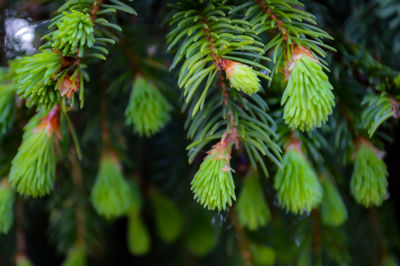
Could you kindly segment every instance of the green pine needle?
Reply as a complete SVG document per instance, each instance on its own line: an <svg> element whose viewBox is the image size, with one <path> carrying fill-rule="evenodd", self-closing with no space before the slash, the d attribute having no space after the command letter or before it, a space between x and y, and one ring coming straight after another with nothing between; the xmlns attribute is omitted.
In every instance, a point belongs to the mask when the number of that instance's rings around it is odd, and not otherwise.
<svg viewBox="0 0 400 266"><path fill-rule="evenodd" d="M6 180L5 178L0 184L0 232L6 234L10 229L13 223L13 217L14 193L9 185Z"/></svg>
<svg viewBox="0 0 400 266"><path fill-rule="evenodd" d="M17 88L17 92L22 98L26 98L28 101L28 106L38 105L49 108L55 105L60 100L60 94L55 89L55 81L59 74L59 72L62 66L60 55L48 50L45 50L34 55L21 58L18 62L19 67L16 72Z"/></svg>
<svg viewBox="0 0 400 266"><path fill-rule="evenodd" d="M95 41L94 35L94 31L92 23L90 19L90 15L75 10L71 10L71 12L63 12L61 21L56 24L58 29L48 36L51 40L51 46L56 49L60 51L65 55L73 55L77 53L77 49L81 50L87 47L92 47Z"/></svg>
<svg viewBox="0 0 400 266"><path fill-rule="evenodd" d="M132 205L133 197L128 183L122 174L118 161L110 154L107 154L103 156L100 164L100 168L94 185L91 194L91 200L97 212L108 219L119 217L127 213Z"/></svg>
<svg viewBox="0 0 400 266"><path fill-rule="evenodd" d="M290 74L289 79L281 100L281 105L284 105L283 116L285 123L289 125L290 128L299 129L302 131L307 131L311 130L315 127L320 127L327 121L328 117L332 112L332 107L335 105L334 100L334 96L332 92L333 87L329 82L328 78L324 72L321 65L316 62L310 57L306 55L301 55L301 58L295 62Z"/></svg>
<svg viewBox="0 0 400 266"><path fill-rule="evenodd" d="M321 210L320 208L322 221L325 225L335 226L339 226L345 222L348 216L346 207L336 187L331 181L326 178L325 177L322 181L323 192L323 196L321 204Z"/></svg>
<svg viewBox="0 0 400 266"><path fill-rule="evenodd" d="M62 264L62 266L85 266L86 264L86 253L85 246L81 244L76 244L70 248L67 255L65 260Z"/></svg>
<svg viewBox="0 0 400 266"><path fill-rule="evenodd" d="M191 183L191 189L194 194L194 198L204 207L210 210L225 210L227 205L231 206L233 200L236 200L235 191L235 186L234 184L229 161L223 151L221 152L217 150L213 150L204 160L201 164Z"/></svg>
<svg viewBox="0 0 400 266"><path fill-rule="evenodd" d="M250 230L256 230L261 227L265 226L269 221L271 215L267 204L264 198L262 189L261 185L257 176L252 173L245 179L243 187L236 206L239 220L240 224Z"/></svg>
<svg viewBox="0 0 400 266"><path fill-rule="evenodd" d="M150 250L151 246L151 239L146 227L138 213L133 212L129 214L128 219L127 242L129 251L134 255L139 256L147 254Z"/></svg>
<svg viewBox="0 0 400 266"><path fill-rule="evenodd" d="M40 197L50 193L53 190L55 178L56 163L55 146L54 142L55 140L53 135L50 135L46 127L39 127L29 131L29 123L26 128L22 143L18 150L18 151L12 162L9 178L10 184L22 195L26 195L34 197Z"/></svg>
<svg viewBox="0 0 400 266"><path fill-rule="evenodd" d="M302 153L293 148L289 148L284 155L282 163L282 169L278 170L275 179L274 187L277 191L278 200L281 207L295 214L301 214L305 212L309 212L321 202L322 196L322 188L319 182L316 174Z"/></svg>
<svg viewBox="0 0 400 266"><path fill-rule="evenodd" d="M157 230L161 239L169 243L174 242L179 236L182 230L183 224L183 218L178 208L167 198L153 190L150 195L152 206L154 213Z"/></svg>
<svg viewBox="0 0 400 266"><path fill-rule="evenodd" d="M140 135L148 137L158 132L167 124L170 119L170 111L172 110L172 106L160 92L151 82L140 76L135 79L133 88L128 105L125 112L126 122L129 125L133 125L134 131Z"/></svg>
<svg viewBox="0 0 400 266"><path fill-rule="evenodd" d="M352 176L350 184L351 192L358 203L368 207L375 205L376 206L380 206L387 196L387 188L388 184L387 180L388 172L385 164L382 159L380 159L370 144L366 144L362 142L357 152Z"/></svg>

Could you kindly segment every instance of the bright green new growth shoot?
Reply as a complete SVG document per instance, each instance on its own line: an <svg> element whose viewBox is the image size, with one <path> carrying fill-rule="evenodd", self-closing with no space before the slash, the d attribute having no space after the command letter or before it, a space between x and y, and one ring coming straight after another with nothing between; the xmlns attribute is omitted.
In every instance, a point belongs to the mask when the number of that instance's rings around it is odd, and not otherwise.
<svg viewBox="0 0 400 266"><path fill-rule="evenodd" d="M233 181L232 172L230 165L230 158L231 146L223 139L218 143L208 152L209 154L200 165L200 168L195 175L191 183L191 189L194 194L194 198L204 207L210 210L225 210L227 205L232 206L232 200L236 200L235 191L235 186Z"/></svg>
<svg viewBox="0 0 400 266"><path fill-rule="evenodd" d="M388 184L387 179L388 174L385 163L383 161L378 155L377 149L370 143L366 140L362 138L360 141L360 146L357 152L352 176L350 186L352 194L358 203L364 205L365 207L376 206L380 206L387 196L387 188Z"/></svg>
<svg viewBox="0 0 400 266"><path fill-rule="evenodd" d="M60 55L51 51L45 50L34 55L21 58L18 63L20 67L16 70L17 88L17 93L23 98L27 98L29 107L30 106L38 104L46 108L49 108L53 106L59 101L60 95L55 89L54 82L60 73L59 72L62 66Z"/></svg>
<svg viewBox="0 0 400 266"><path fill-rule="evenodd" d="M260 81L257 76L257 72L247 65L229 60L223 60L221 64L232 87L239 91L242 91L250 95L257 92L261 88Z"/></svg>
<svg viewBox="0 0 400 266"><path fill-rule="evenodd" d="M151 239L146 227L141 218L139 214L135 212L131 212L128 217L128 223L127 242L129 251L134 255L138 256L147 254L150 250L151 246Z"/></svg>
<svg viewBox="0 0 400 266"><path fill-rule="evenodd" d="M190 224L185 232L185 243L188 249L195 255L200 257L204 256L210 252L214 248L217 243L217 235L213 226L212 221L212 217L209 212L202 208L196 208L190 215L190 221L187 223Z"/></svg>
<svg viewBox="0 0 400 266"><path fill-rule="evenodd" d="M148 137L160 131L170 119L170 111L172 110L172 106L160 92L152 83L141 76L137 76L135 79L129 102L125 112L126 122L129 125L133 125L134 131L140 135Z"/></svg>
<svg viewBox="0 0 400 266"><path fill-rule="evenodd" d="M33 264L26 256L22 255L17 255L16 262L16 266L33 266Z"/></svg>
<svg viewBox="0 0 400 266"><path fill-rule="evenodd" d="M180 212L177 208L169 199L164 196L153 190L150 195L151 202L155 218L157 228L160 238L166 242L170 243L176 240L179 236L182 230L183 224L183 218Z"/></svg>
<svg viewBox="0 0 400 266"><path fill-rule="evenodd" d="M332 92L333 88L319 63L308 50L302 47L297 47L294 52L291 61L287 63L285 74L288 81L287 85L281 99L281 105L284 105L283 112L283 118L290 128L306 131L312 130L315 127L321 127L327 120L332 111L334 104L334 96Z"/></svg>
<svg viewBox="0 0 400 266"><path fill-rule="evenodd" d="M236 206L239 220L240 224L250 230L256 230L261 227L266 225L270 219L270 212L266 202L263 195L263 191L258 177L252 171L244 181L243 187L239 197L238 202Z"/></svg>
<svg viewBox="0 0 400 266"><path fill-rule="evenodd" d="M0 232L5 234L9 231L13 223L13 213L14 197L14 193L11 188L7 182L7 179L3 179L0 184Z"/></svg>
<svg viewBox="0 0 400 266"><path fill-rule="evenodd" d="M72 55L77 54L77 48L82 57L85 46L92 47L95 41L94 35L94 31L92 23L89 14L85 14L78 11L73 10L69 13L67 12L63 12L62 20L56 24L58 29L46 37L52 40L51 45L54 48L61 51L65 55Z"/></svg>
<svg viewBox="0 0 400 266"><path fill-rule="evenodd" d="M309 212L321 202L322 196L322 188L319 182L316 174L302 152L299 141L296 139L289 144L284 155L282 163L282 169L278 170L274 182L274 187L277 192L278 199L280 206L295 214L301 214L305 212Z"/></svg>
<svg viewBox="0 0 400 266"><path fill-rule="evenodd" d="M339 226L344 223L348 216L346 207L337 189L333 183L328 178L324 178L321 183L323 188L323 196L320 209L322 221L325 225L335 226Z"/></svg>
<svg viewBox="0 0 400 266"><path fill-rule="evenodd" d="M102 157L100 164L100 168L94 185L91 194L91 200L97 212L108 219L115 218L127 214L132 204L133 198L129 184L125 179L122 173L118 160L114 154L110 153L105 153Z"/></svg>
<svg viewBox="0 0 400 266"><path fill-rule="evenodd" d="M250 251L252 260L254 263L254 265L265 266L271 266L275 264L275 257L276 257L274 249L266 245L262 244L255 243L251 243L250 247Z"/></svg>
<svg viewBox="0 0 400 266"><path fill-rule="evenodd" d="M74 245L69 249L69 250L66 258L62 265L63 266L85 266L86 264L86 253L85 246L82 244L78 243Z"/></svg>
<svg viewBox="0 0 400 266"><path fill-rule="evenodd" d="M40 125L33 128L34 122L38 120L37 116L33 117L31 122L26 125L22 143L17 153L12 162L9 178L10 184L22 195L26 195L34 197L47 195L52 191L54 186L56 165L55 144L56 139L59 135L59 108L57 105L42 119Z"/></svg>

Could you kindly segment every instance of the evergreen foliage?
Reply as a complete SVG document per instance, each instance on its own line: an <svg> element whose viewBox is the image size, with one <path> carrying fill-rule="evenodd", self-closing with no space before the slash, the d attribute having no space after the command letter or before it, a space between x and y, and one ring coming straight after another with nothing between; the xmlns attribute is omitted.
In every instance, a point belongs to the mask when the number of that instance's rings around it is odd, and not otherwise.
<svg viewBox="0 0 400 266"><path fill-rule="evenodd" d="M280 206L289 211L296 214L301 214L305 212L309 212L321 202L323 193L321 185L315 172L301 151L299 144L295 142L295 144L290 144L287 148L282 161L282 169L277 171L277 173L274 179L274 187L277 192L278 201Z"/></svg>
<svg viewBox="0 0 400 266"><path fill-rule="evenodd" d="M323 196L320 209L322 222L327 225L334 226L339 226L345 222L348 218L347 209L337 189L333 183L327 178L323 178L322 181L323 192Z"/></svg>
<svg viewBox="0 0 400 266"><path fill-rule="evenodd" d="M211 216L204 210L197 210L191 213L188 227L185 233L186 236L185 243L189 250L195 255L199 257L202 257L208 254L216 246L217 242L217 236L215 228L213 226Z"/></svg>
<svg viewBox="0 0 400 266"><path fill-rule="evenodd" d="M118 160L113 153L104 153L101 159L99 172L98 172L95 183L92 189L91 198L93 205L97 212L108 219L115 218L127 214L127 213L132 205L133 198L131 192L129 184L125 179L121 171L121 167L119 164Z"/></svg>
<svg viewBox="0 0 400 266"><path fill-rule="evenodd" d="M245 180L236 206L237 207L238 219L242 226L250 230L256 230L259 228L265 226L269 222L271 214L263 195L263 191L258 176L251 172Z"/></svg>
<svg viewBox="0 0 400 266"><path fill-rule="evenodd" d="M26 195L34 197L40 197L50 193L54 187L56 165L55 142L59 133L59 108L55 107L45 117L41 119L40 123L35 127L32 126L37 123L38 116L32 118L32 120L25 128L25 132L22 143L18 150L18 152L12 161L9 179L10 184L22 195Z"/></svg>
<svg viewBox="0 0 400 266"><path fill-rule="evenodd" d="M1 183L0 184L0 232L4 234L8 232L11 228L14 219L13 215L14 195L14 193L8 183L6 179L3 179Z"/></svg>
<svg viewBox="0 0 400 266"><path fill-rule="evenodd" d="M136 76L128 105L125 112L126 119L126 123L133 126L134 131L140 135L149 137L154 134L160 131L170 119L170 112L172 107L166 99L152 83L141 76Z"/></svg>
<svg viewBox="0 0 400 266"><path fill-rule="evenodd" d="M227 206L232 206L232 202L236 200L235 191L235 186L234 184L230 166L230 147L227 146L224 140L214 146L202 163L199 170L195 175L191 183L191 188L195 196L194 197L201 205L210 210L225 210Z"/></svg>
<svg viewBox="0 0 400 266"><path fill-rule="evenodd" d="M167 198L155 191L152 191L150 198L152 205L156 224L158 233L161 239L167 242L173 242L179 237L182 230L183 218L180 212L172 202Z"/></svg>
<svg viewBox="0 0 400 266"><path fill-rule="evenodd" d="M7 133L7 132L11 127L14 121L15 109L15 86L12 84L4 82L0 80L0 138ZM0 75L2 75L1 72Z"/></svg>
<svg viewBox="0 0 400 266"><path fill-rule="evenodd" d="M133 212L129 214L128 219L127 243L129 251L134 255L140 256L146 254L150 251L151 245L151 239L146 227L144 223L138 213Z"/></svg>
<svg viewBox="0 0 400 266"><path fill-rule="evenodd" d="M396 193L400 110L400 8L399 0L312 1L308 0L141 0L60 0L52 1L2 0L0 6L0 193L0 250L0 264L4 266L129 264L158 265L395 265L399 264L398 223L395 213L399 198ZM43 244L48 230L49 245Z"/></svg>
<svg viewBox="0 0 400 266"><path fill-rule="evenodd" d="M332 112L332 108L334 105L334 97L332 91L332 85L329 83L328 78L317 61L312 56L309 52L301 47L296 47L292 61L288 63L286 67L290 73L286 87L281 100L281 104L284 105L283 112L283 118L290 128L299 129L302 131L312 130L315 126L319 127L327 121L328 117Z"/></svg>
<svg viewBox="0 0 400 266"><path fill-rule="evenodd" d="M66 258L62 265L63 266L85 266L86 264L86 260L85 247L81 244L76 244L69 250Z"/></svg>
<svg viewBox="0 0 400 266"><path fill-rule="evenodd" d="M353 172L350 184L351 192L358 203L364 205L366 208L374 205L377 206L381 205L386 198L387 194L387 185L388 187L387 177L388 173L385 164L378 154L378 150L365 140L361 139L359 148L356 155Z"/></svg>

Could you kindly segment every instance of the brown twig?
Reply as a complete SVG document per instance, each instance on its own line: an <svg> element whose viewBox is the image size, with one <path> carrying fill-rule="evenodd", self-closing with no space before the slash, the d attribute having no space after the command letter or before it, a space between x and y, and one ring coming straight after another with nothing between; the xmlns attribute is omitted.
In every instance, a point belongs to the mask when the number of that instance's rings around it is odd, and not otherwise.
<svg viewBox="0 0 400 266"><path fill-rule="evenodd" d="M272 11L270 8L268 8L265 2L266 1L259 0L255 0L255 1L261 8L263 12L268 14L271 15L267 18L270 19L268 20L275 21L277 26L280 33L283 37L283 39L286 43L288 40L288 34L289 36L288 29L287 29L283 27L283 21L276 16Z"/></svg>
<svg viewBox="0 0 400 266"><path fill-rule="evenodd" d="M244 230L238 222L236 214L234 210L236 208L232 207L230 210L230 214L231 220L233 224L233 227L236 233L240 247L245 266L252 266L253 264L250 251L250 242L246 239Z"/></svg>
<svg viewBox="0 0 400 266"><path fill-rule="evenodd" d="M25 229L24 220L25 222L24 213L24 199L19 197L17 201L15 209L16 217L16 237L17 257L26 257L26 246Z"/></svg>
<svg viewBox="0 0 400 266"><path fill-rule="evenodd" d="M98 0L94 2L92 7L90 19L92 23L93 23L97 15L97 11L98 12L100 7L102 4L102 0Z"/></svg>
<svg viewBox="0 0 400 266"><path fill-rule="evenodd" d="M373 231L375 240L379 254L379 260L378 265L383 265L384 258L387 256L387 251L384 245L384 243L382 235L378 218L374 207L370 207L372 208L369 208L369 217L370 221Z"/></svg>

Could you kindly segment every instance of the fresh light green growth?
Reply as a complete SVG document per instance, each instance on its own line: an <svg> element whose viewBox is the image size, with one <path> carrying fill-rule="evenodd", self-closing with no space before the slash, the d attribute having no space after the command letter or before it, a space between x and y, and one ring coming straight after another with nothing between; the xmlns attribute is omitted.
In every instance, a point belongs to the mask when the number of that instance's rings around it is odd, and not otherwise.
<svg viewBox="0 0 400 266"><path fill-rule="evenodd" d="M33 263L25 256L21 255L17 255L16 262L16 266L33 266Z"/></svg>
<svg viewBox="0 0 400 266"><path fill-rule="evenodd" d="M60 94L55 89L55 82L60 70L62 66L60 55L48 50L43 50L43 51L34 55L21 58L18 63L20 67L16 70L17 86L17 93L23 98L27 99L28 106L32 106L37 104L46 108L50 108L58 102L60 98Z"/></svg>
<svg viewBox="0 0 400 266"><path fill-rule="evenodd" d="M52 111L44 118L39 126L33 127L33 122L38 121L38 116L34 116L31 120L34 121L30 122L26 125L22 143L16 155L13 160L9 176L9 181L13 188L15 188L19 194L26 195L34 197L47 195L53 190L55 178L56 163L55 146L55 137L59 128L58 122L59 120L57 110Z"/></svg>
<svg viewBox="0 0 400 266"><path fill-rule="evenodd" d="M169 243L174 242L179 236L182 230L183 224L183 218L180 212L174 204L167 198L157 192L153 190L150 195L150 198L155 218L156 225L158 233L161 239Z"/></svg>
<svg viewBox="0 0 400 266"><path fill-rule="evenodd" d="M198 201L202 206L210 210L225 210L227 205L232 206L232 200L236 200L235 191L235 187L231 171L230 162L230 149L224 141L221 141L213 147L209 154L200 165L200 168L195 175L191 183L191 189L194 194L194 199Z"/></svg>
<svg viewBox="0 0 400 266"><path fill-rule="evenodd" d="M311 130L315 127L319 127L327 121L328 117L331 113L334 105L334 96L332 92L333 87L329 82L327 75L324 72L321 65L317 61L303 51L293 55L295 58L293 63L288 66L290 72L287 84L281 100L281 105L284 105L283 112L283 118L290 128L298 129L302 131L306 131Z"/></svg>
<svg viewBox="0 0 400 266"><path fill-rule="evenodd" d="M13 122L13 118L15 113L15 86L12 84L0 84L0 139L11 127Z"/></svg>
<svg viewBox="0 0 400 266"><path fill-rule="evenodd" d="M62 264L62 266L85 266L86 264L86 253L85 246L82 244L74 244L69 250L65 260Z"/></svg>
<svg viewBox="0 0 400 266"><path fill-rule="evenodd" d="M321 204L321 208L320 210L322 221L325 225L335 226L339 226L346 221L348 216L346 207L337 189L333 183L329 179L325 178L322 181L323 192L323 196Z"/></svg>
<svg viewBox="0 0 400 266"><path fill-rule="evenodd" d="M259 79L257 75L257 72L247 65L229 60L223 60L221 65L224 70L229 81L232 87L239 91L243 91L245 93L250 95L257 92L261 87Z"/></svg>
<svg viewBox="0 0 400 266"><path fill-rule="evenodd" d="M113 154L108 153L103 155L100 164L100 168L94 185L91 194L91 200L97 212L108 219L115 218L127 214L127 213L132 205L133 198L129 184L122 174L118 160Z"/></svg>
<svg viewBox="0 0 400 266"><path fill-rule="evenodd" d="M0 183L0 232L5 234L9 231L13 223L13 213L14 197L14 193L8 183L6 179L2 179L4 180Z"/></svg>
<svg viewBox="0 0 400 266"><path fill-rule="evenodd" d="M139 213L131 212L128 217L128 221L127 240L128 248L131 253L138 256L147 254L150 250L151 246L151 239L144 223L139 215Z"/></svg>
<svg viewBox="0 0 400 266"><path fill-rule="evenodd" d="M126 121L127 125L133 125L134 131L140 135L148 137L160 131L170 119L170 111L172 110L172 106L160 92L152 83L141 76L137 76L135 79L133 89L131 93L129 103L125 112Z"/></svg>
<svg viewBox="0 0 400 266"><path fill-rule="evenodd" d="M185 234L185 243L189 250L196 256L201 257L207 255L215 246L217 242L217 235L213 227L212 222L212 218L205 210L201 208L190 215L190 220L189 225Z"/></svg>
<svg viewBox="0 0 400 266"><path fill-rule="evenodd" d="M57 30L50 34L47 38L52 39L51 46L60 51L65 55L75 55L78 51L80 57L83 56L84 48L87 47L92 47L95 41L93 25L90 19L90 15L77 11L73 10L70 12L63 12L61 21L57 23Z"/></svg>
<svg viewBox="0 0 400 266"><path fill-rule="evenodd" d="M282 161L282 169L278 170L274 182L274 187L277 192L278 199L280 206L295 214L301 214L304 212L309 212L321 202L322 196L322 188L319 182L316 174L300 150L292 147L288 147Z"/></svg>
<svg viewBox="0 0 400 266"><path fill-rule="evenodd" d="M252 243L250 246L250 251L252 260L255 266L271 266L275 264L275 251L270 247L265 245Z"/></svg>
<svg viewBox="0 0 400 266"><path fill-rule="evenodd" d="M244 181L243 187L236 206L239 220L240 224L250 230L256 230L261 227L266 225L270 219L270 212L266 202L264 198L262 188L258 177L254 173L250 173L250 174Z"/></svg>
<svg viewBox="0 0 400 266"><path fill-rule="evenodd" d="M380 206L385 199L387 194L387 188L388 184L387 179L388 174L386 166L382 159L378 157L376 149L368 141L362 141L356 155L355 163L350 185L351 192L358 203L364 205L365 207L376 206Z"/></svg>

